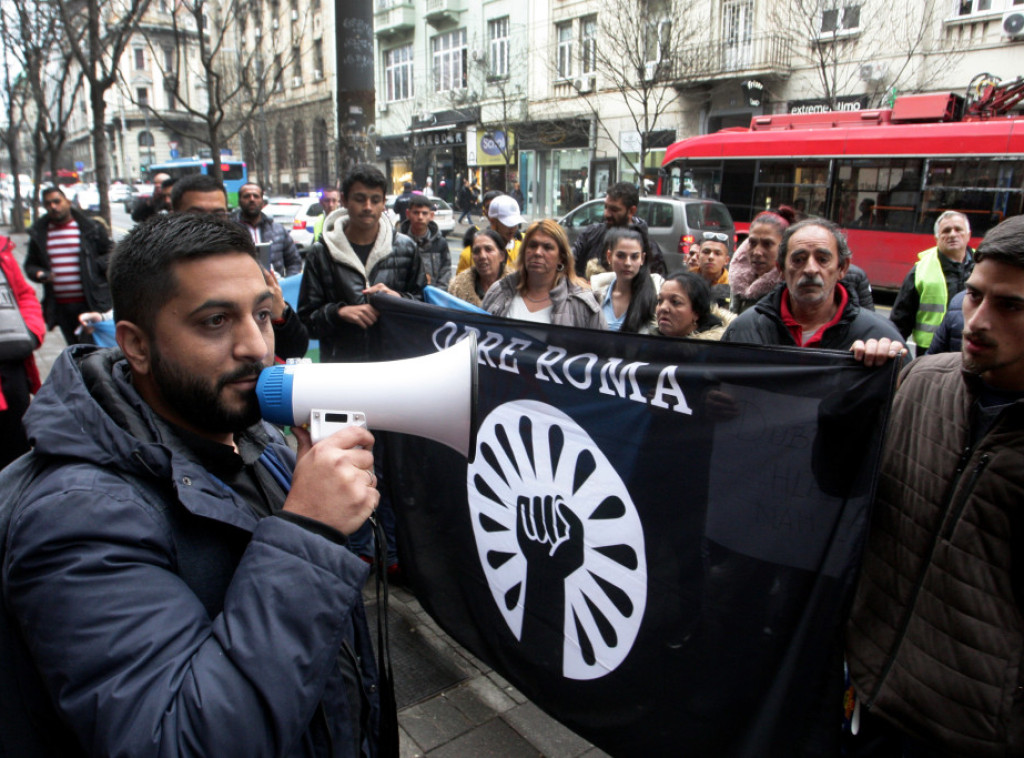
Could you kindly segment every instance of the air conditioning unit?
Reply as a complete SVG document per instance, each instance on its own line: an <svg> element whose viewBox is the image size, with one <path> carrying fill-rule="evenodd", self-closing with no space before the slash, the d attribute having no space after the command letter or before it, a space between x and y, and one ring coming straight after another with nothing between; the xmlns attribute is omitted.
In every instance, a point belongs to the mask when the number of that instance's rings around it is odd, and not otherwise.
<svg viewBox="0 0 1024 758"><path fill-rule="evenodd" d="M1012 38L1019 38L1024 37L1024 11L1019 10L1006 13L1003 17L1002 22L1002 30L1004 36Z"/></svg>
<svg viewBox="0 0 1024 758"><path fill-rule="evenodd" d="M881 63L869 63L860 65L859 73L860 79L866 82L872 83L876 83L885 79L888 74L888 69L886 65Z"/></svg>
<svg viewBox="0 0 1024 758"><path fill-rule="evenodd" d="M572 86L581 95L593 92L595 84L595 76L584 76L584 77L573 80Z"/></svg>
<svg viewBox="0 0 1024 758"><path fill-rule="evenodd" d="M652 81L656 78L658 69L659 62L655 61L644 63L644 81Z"/></svg>
<svg viewBox="0 0 1024 758"><path fill-rule="evenodd" d="M276 31L279 27L279 23L277 19L276 18L272 20L272 29Z"/></svg>
<svg viewBox="0 0 1024 758"><path fill-rule="evenodd" d="M296 22L299 18L299 13L297 9L293 9L292 11L291 9L291 20Z"/></svg>
<svg viewBox="0 0 1024 758"><path fill-rule="evenodd" d="M388 102L383 102L377 101L376 108L378 115L385 115L388 111Z"/></svg>
<svg viewBox="0 0 1024 758"><path fill-rule="evenodd" d="M302 78L298 76L294 76L292 80L292 86L294 87L298 87L302 85Z"/></svg>
<svg viewBox="0 0 1024 758"><path fill-rule="evenodd" d="M470 54L473 61L478 62L486 59L486 54L483 50L477 49L473 49Z"/></svg>
<svg viewBox="0 0 1024 758"><path fill-rule="evenodd" d="M313 74L314 80L319 80L323 78L323 74L322 71L318 70L314 70Z"/></svg>

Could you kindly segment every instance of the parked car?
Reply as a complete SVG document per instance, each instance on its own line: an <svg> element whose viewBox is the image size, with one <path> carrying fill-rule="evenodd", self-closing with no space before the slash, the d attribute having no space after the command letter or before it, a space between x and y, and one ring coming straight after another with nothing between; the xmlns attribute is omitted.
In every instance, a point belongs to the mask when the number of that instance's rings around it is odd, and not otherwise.
<svg viewBox="0 0 1024 758"><path fill-rule="evenodd" d="M669 273L685 269L684 257L691 244L700 241L700 233L704 231L725 232L735 241L735 227L727 207L720 202L696 198L684 198L676 196L647 196L640 199L636 215L648 224L650 237L661 247ZM603 220L604 200L587 201L559 219L572 244L584 226Z"/></svg>
<svg viewBox="0 0 1024 758"><path fill-rule="evenodd" d="M432 196L430 199L435 212L434 220L442 234L446 236L454 230L455 226L455 218L452 206L440 197ZM385 196L386 214L395 225L399 225L398 216L394 211L393 208L397 195L391 194Z"/></svg>
<svg viewBox="0 0 1024 758"><path fill-rule="evenodd" d="M100 212L100 193L96 185L90 184L77 184L75 188L73 199L71 201L73 206L89 216L97 216Z"/></svg>
<svg viewBox="0 0 1024 758"><path fill-rule="evenodd" d="M119 181L115 181L109 185L108 200L112 204L125 202L130 194L131 186Z"/></svg>
<svg viewBox="0 0 1024 758"><path fill-rule="evenodd" d="M154 185L150 183L140 183L130 187L124 201L125 212L131 214L140 205L150 200L154 190Z"/></svg>
<svg viewBox="0 0 1024 758"><path fill-rule="evenodd" d="M432 204L434 208L435 214L434 220L442 234L446 236L454 230L455 226L455 218L452 206L442 199L436 196L430 198Z"/></svg>
<svg viewBox="0 0 1024 758"><path fill-rule="evenodd" d="M314 229L317 218L323 214L323 210L319 203L319 198L315 196L292 198L271 198L262 211L284 227L289 233L301 256L305 256L313 241Z"/></svg>

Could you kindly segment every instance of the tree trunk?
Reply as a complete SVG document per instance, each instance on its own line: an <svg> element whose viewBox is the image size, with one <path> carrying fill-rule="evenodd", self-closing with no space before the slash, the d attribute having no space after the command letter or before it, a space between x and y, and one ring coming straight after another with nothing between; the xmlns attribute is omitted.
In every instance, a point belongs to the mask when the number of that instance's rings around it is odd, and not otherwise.
<svg viewBox="0 0 1024 758"><path fill-rule="evenodd" d="M100 215L107 225L111 229L111 210L108 197L109 187L109 156L105 123L105 117L106 103L104 97L105 90L94 82L90 89L90 96L92 108L93 122L92 144L93 142L95 178L100 201Z"/></svg>

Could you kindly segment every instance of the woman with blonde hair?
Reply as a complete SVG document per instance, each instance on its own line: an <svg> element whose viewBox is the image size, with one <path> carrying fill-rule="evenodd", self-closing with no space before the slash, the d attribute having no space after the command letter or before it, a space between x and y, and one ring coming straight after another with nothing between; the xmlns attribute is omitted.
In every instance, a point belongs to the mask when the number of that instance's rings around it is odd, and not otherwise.
<svg viewBox="0 0 1024 758"><path fill-rule="evenodd" d="M521 244L515 272L497 281L489 290L483 300L482 307L491 313L502 317L543 323L600 329L606 329L606 321L592 292L576 274L574 258L564 230L555 220L544 219L535 222L527 229Z"/></svg>

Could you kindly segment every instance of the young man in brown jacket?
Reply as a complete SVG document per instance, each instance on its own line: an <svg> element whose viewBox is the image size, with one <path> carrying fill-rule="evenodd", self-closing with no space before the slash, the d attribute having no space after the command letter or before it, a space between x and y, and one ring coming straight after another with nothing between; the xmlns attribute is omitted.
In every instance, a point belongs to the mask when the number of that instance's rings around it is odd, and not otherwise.
<svg viewBox="0 0 1024 758"><path fill-rule="evenodd" d="M894 404L866 555L848 630L847 661L863 714L861 734L851 740L855 756L923 755L934 756L1024 756L1024 426L1024 217L1016 216L991 230L977 251L975 267L966 285L962 355L948 353L916 359L904 372Z"/></svg>

